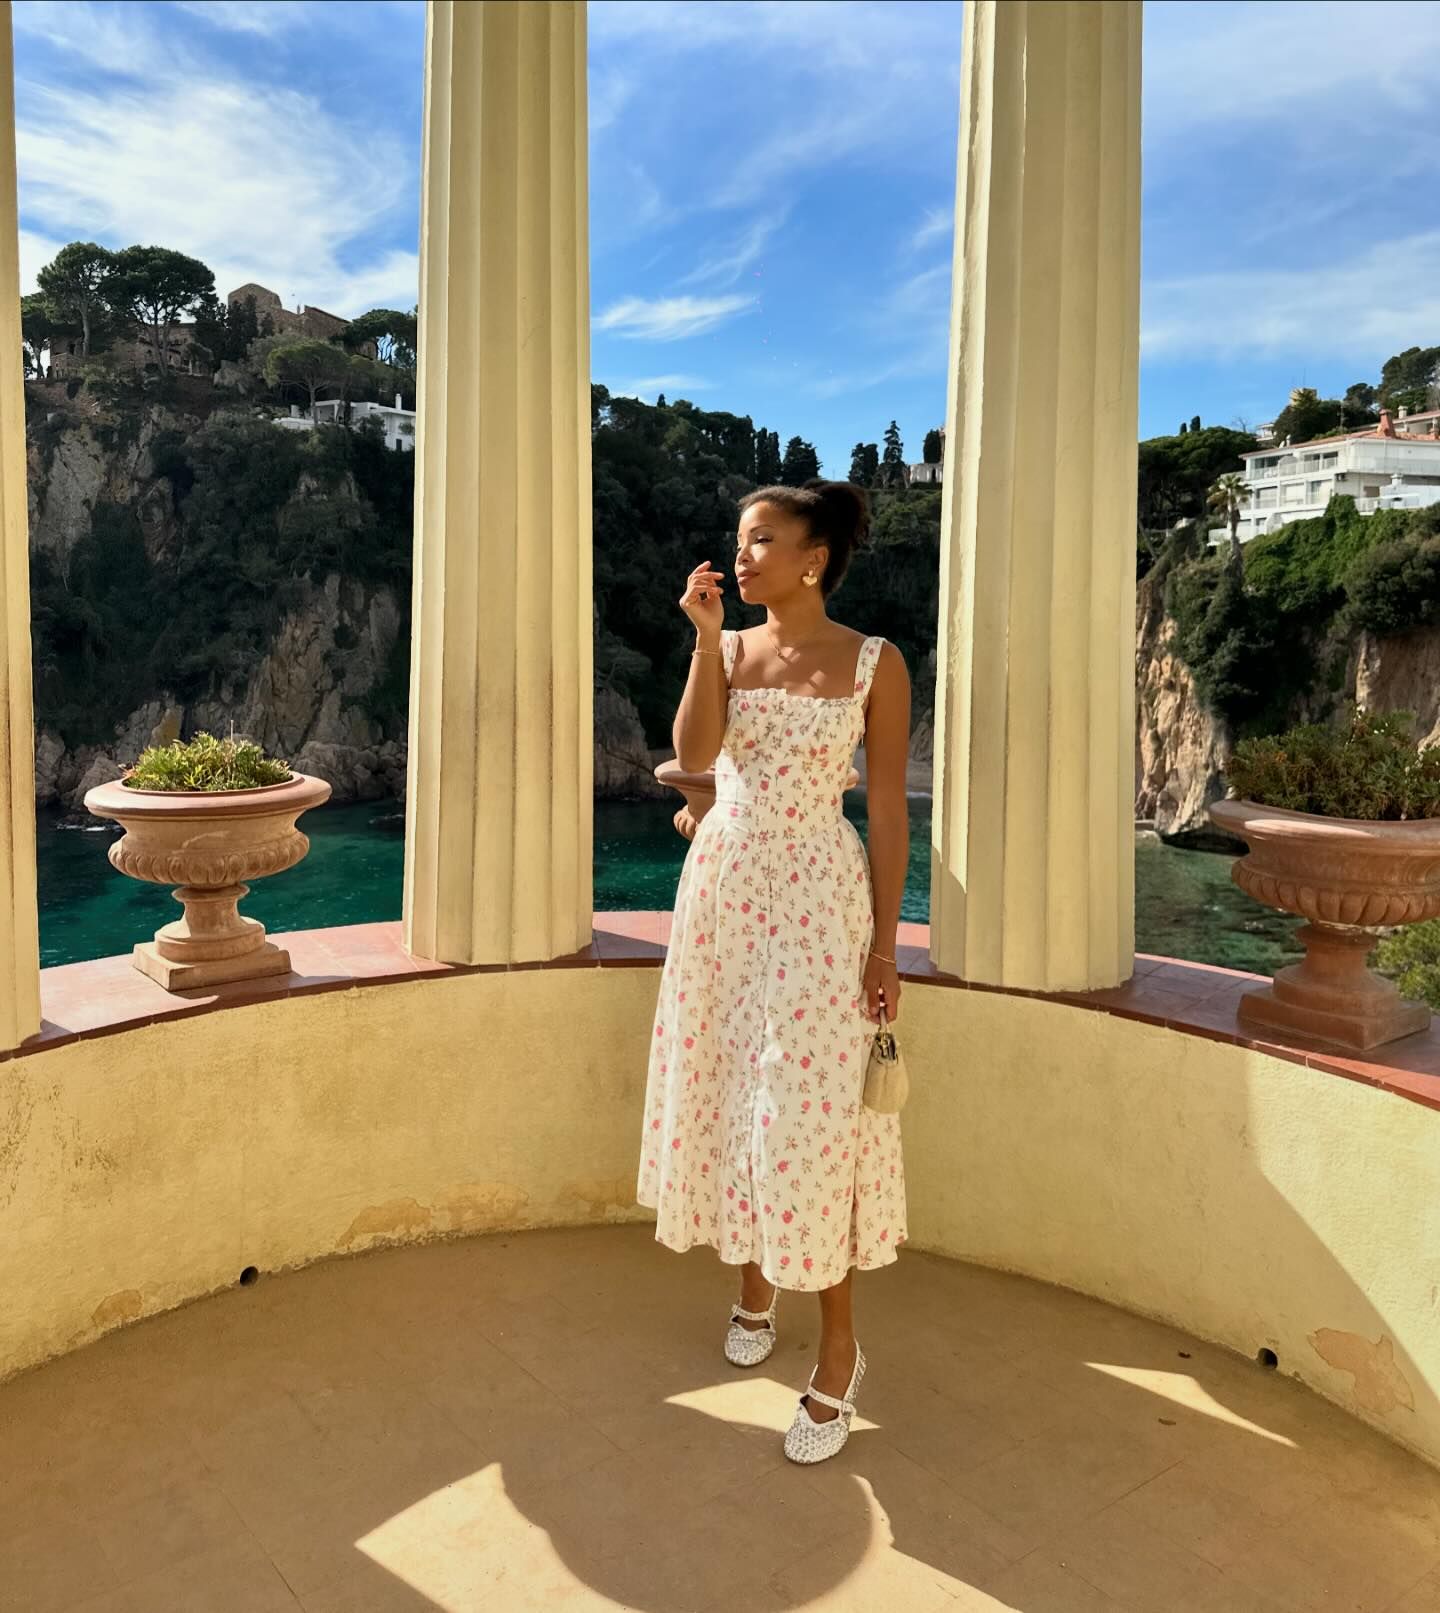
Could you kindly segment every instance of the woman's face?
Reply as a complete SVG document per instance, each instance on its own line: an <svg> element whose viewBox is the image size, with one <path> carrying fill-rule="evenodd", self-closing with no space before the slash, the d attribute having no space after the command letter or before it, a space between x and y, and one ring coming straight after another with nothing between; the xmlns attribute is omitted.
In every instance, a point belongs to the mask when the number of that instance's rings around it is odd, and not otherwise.
<svg viewBox="0 0 1440 1613"><path fill-rule="evenodd" d="M807 572L815 573L817 590L829 553L824 546L807 547L808 522L764 501L749 506L742 514L738 532L735 573L740 599L749 604L767 604L798 590L811 591L801 580Z"/></svg>

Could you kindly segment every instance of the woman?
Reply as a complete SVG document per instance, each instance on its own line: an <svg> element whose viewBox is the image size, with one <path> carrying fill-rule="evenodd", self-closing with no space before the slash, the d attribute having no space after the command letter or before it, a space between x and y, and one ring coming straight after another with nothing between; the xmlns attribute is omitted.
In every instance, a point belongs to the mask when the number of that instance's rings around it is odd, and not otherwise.
<svg viewBox="0 0 1440 1613"><path fill-rule="evenodd" d="M637 1201L657 1209L657 1240L676 1251L707 1243L741 1271L740 1300L731 1312L724 1353L737 1366L759 1365L773 1350L779 1290L817 1292L822 1320L818 1359L783 1445L792 1461L822 1461L844 1446L866 1360L853 1332L851 1272L890 1264L907 1234L899 1117L871 1112L861 1102L867 1062L881 1009L893 1024L900 1001L895 945L909 846L905 782L910 713L910 677L897 647L831 621L825 607L869 533L869 505L861 488L815 479L801 487L765 486L741 499L735 576L741 602L766 608L765 623L740 631L722 630L724 573L704 561L692 571L678 603L697 631L690 672L673 728L677 761L689 772L715 767L717 800L697 825L683 812L676 823L693 838L681 872L650 1048ZM866 752L869 853L842 809L845 780L862 737Z"/></svg>

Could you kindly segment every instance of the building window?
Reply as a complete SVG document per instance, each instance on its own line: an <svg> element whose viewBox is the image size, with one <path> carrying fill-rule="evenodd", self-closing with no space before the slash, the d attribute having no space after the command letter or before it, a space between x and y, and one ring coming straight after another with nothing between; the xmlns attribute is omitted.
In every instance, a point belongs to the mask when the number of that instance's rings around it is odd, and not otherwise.
<svg viewBox="0 0 1440 1613"><path fill-rule="evenodd" d="M1308 483L1307 492L1307 502L1313 504L1322 502L1325 497L1326 482L1322 480L1313 480Z"/></svg>

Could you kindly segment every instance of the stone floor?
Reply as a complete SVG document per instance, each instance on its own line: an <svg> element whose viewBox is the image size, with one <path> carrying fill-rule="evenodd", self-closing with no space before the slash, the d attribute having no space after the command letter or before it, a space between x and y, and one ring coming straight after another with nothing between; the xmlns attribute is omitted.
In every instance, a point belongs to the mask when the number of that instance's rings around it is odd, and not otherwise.
<svg viewBox="0 0 1440 1613"><path fill-rule="evenodd" d="M467 1613L623 1609L678 1613L707 1609L1010 1610L1014 1613L1436 1613L1440 1608L1440 1476L1276 1372L1062 1291L906 1250L896 1265L857 1280L857 1329L870 1362L850 1443L837 1459L810 1469L787 1463L780 1442L812 1360L818 1310L811 1296L781 1295L777 1352L752 1372L728 1366L719 1348L735 1280L708 1249L672 1254L647 1225L498 1236L362 1255L260 1280L132 1327L0 1387L0 1608L7 1613Z"/></svg>

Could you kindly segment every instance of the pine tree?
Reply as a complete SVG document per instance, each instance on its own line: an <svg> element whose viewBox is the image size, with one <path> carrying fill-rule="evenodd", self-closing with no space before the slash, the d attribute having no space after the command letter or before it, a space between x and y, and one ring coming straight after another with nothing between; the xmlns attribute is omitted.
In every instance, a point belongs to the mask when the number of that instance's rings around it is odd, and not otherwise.
<svg viewBox="0 0 1440 1613"><path fill-rule="evenodd" d="M779 480L783 485L800 486L807 480L819 476L819 465L817 451L813 445L796 436L787 443Z"/></svg>
<svg viewBox="0 0 1440 1613"><path fill-rule="evenodd" d="M756 434L756 457L755 478L757 485L766 486L778 484L781 480L782 470L778 433L761 428Z"/></svg>
<svg viewBox="0 0 1440 1613"><path fill-rule="evenodd" d="M902 442L897 422L893 419L884 434L884 448L880 469L880 484L886 487L902 487L906 485L907 475Z"/></svg>
<svg viewBox="0 0 1440 1613"><path fill-rule="evenodd" d="M852 460L848 478L850 482L863 487L870 487L874 485L878 471L879 459L878 445L874 444L857 443L852 451Z"/></svg>
<svg viewBox="0 0 1440 1613"><path fill-rule="evenodd" d="M944 437L942 431L937 428L928 432L925 437L922 457L925 464L941 464L943 460L943 449Z"/></svg>

